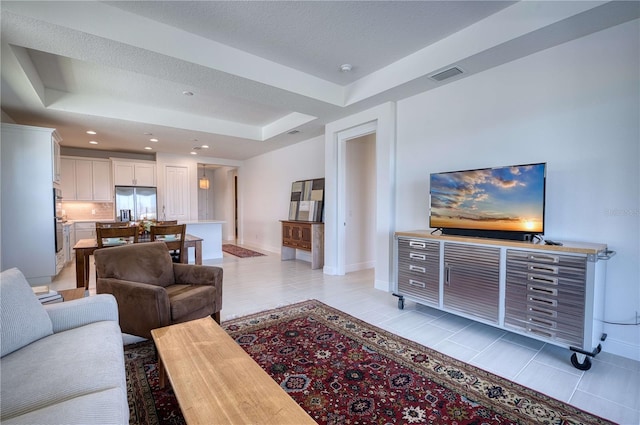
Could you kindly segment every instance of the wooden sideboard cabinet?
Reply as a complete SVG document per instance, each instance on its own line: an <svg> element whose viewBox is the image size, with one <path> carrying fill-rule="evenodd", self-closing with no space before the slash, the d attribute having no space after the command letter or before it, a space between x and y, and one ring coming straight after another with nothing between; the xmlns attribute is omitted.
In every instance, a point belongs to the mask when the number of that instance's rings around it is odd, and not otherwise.
<svg viewBox="0 0 640 425"><path fill-rule="evenodd" d="M602 244L568 242L563 245L544 245L527 242L454 236L431 235L428 231L396 232L395 262L396 282L394 294L399 297L398 306L403 309L406 299L572 350L571 362L577 369L586 370L592 365L589 357L597 356L606 337L603 330L606 260L615 254Z"/></svg>
<svg viewBox="0 0 640 425"><path fill-rule="evenodd" d="M282 220L282 236L281 261L296 259L296 249L311 252L311 269L318 269L324 267L324 224L320 222L292 221L286 221Z"/></svg>

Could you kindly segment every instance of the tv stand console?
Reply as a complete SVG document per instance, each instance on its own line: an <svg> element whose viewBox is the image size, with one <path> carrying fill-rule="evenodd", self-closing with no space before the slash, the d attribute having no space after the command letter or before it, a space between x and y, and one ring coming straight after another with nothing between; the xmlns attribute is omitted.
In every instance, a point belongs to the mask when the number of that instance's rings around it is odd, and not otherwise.
<svg viewBox="0 0 640 425"><path fill-rule="evenodd" d="M395 233L395 262L396 278L394 295L398 297L398 307L402 309L406 299L572 350L571 362L579 370L588 370L591 366L590 357L597 355L606 336L603 332L603 317L606 262L614 253L603 244L565 242L561 245L545 245L521 241L440 235L434 235L426 230Z"/></svg>

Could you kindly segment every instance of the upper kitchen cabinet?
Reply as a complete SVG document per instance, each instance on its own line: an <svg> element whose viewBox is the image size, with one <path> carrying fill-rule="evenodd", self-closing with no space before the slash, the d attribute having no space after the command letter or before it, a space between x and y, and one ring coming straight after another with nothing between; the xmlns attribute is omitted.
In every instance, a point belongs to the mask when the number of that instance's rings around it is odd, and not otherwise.
<svg viewBox="0 0 640 425"><path fill-rule="evenodd" d="M114 183L115 186L135 186L156 187L156 166L155 162L147 161L128 161L112 160L113 167Z"/></svg>
<svg viewBox="0 0 640 425"><path fill-rule="evenodd" d="M84 201L112 201L113 195L113 187L111 177L111 164L109 160L85 158L63 157L61 160L61 187L64 201L71 201L75 200Z"/></svg>
<svg viewBox="0 0 640 425"><path fill-rule="evenodd" d="M0 270L18 267L32 285L46 284L56 275L58 256L63 262L65 257L56 255L62 253L62 226L57 236L57 227L52 176L54 176L55 150L52 144L60 140L54 129L1 123L0 149L1 215Z"/></svg>

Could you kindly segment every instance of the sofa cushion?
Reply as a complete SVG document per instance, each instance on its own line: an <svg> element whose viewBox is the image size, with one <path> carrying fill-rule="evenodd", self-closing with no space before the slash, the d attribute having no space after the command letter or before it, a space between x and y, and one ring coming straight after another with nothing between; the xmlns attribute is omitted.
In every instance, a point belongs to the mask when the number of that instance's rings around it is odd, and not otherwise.
<svg viewBox="0 0 640 425"><path fill-rule="evenodd" d="M112 388L106 390L77 397L40 409L36 410L2 421L3 425L59 424L72 425L129 424L129 407L122 388Z"/></svg>
<svg viewBox="0 0 640 425"><path fill-rule="evenodd" d="M172 285L165 288L170 299L171 319L173 323L181 322L184 318L189 317L192 313L207 309L211 310L201 315L203 317L214 313L215 297L215 287L206 285Z"/></svg>
<svg viewBox="0 0 640 425"><path fill-rule="evenodd" d="M43 338L1 359L0 364L2 375L0 386L0 403L1 421L42 409L80 397L116 388L123 392L122 399L126 401L126 377L124 367L124 355L122 335L116 321L100 321Z"/></svg>
<svg viewBox="0 0 640 425"><path fill-rule="evenodd" d="M0 273L0 322L1 358L33 342L53 333L51 321L43 306L38 300L23 274L16 267ZM5 371L3 369L3 380Z"/></svg>
<svg viewBox="0 0 640 425"><path fill-rule="evenodd" d="M111 278L155 285L165 287L174 283L173 264L167 246L162 242L149 242L147 243L138 243L122 246L98 249L94 253L98 278Z"/></svg>

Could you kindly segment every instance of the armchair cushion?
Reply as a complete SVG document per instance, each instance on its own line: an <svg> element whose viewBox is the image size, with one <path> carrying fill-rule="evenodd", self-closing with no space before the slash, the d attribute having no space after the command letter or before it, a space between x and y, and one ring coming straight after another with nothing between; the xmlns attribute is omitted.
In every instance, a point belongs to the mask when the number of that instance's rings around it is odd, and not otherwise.
<svg viewBox="0 0 640 425"><path fill-rule="evenodd" d="M12 268L1 273L0 282L0 322L1 357L11 353L35 341L52 334L53 330L52 322L44 308L37 298L23 274L16 268Z"/></svg>
<svg viewBox="0 0 640 425"><path fill-rule="evenodd" d="M98 276L106 276L117 279L137 282L164 287L175 283L171 258L166 245L162 242L150 242L142 244L133 244L122 246L99 249L94 252L94 257L96 261L96 269ZM103 256L108 256L108 261L99 261ZM144 245L143 249L139 248Z"/></svg>
<svg viewBox="0 0 640 425"><path fill-rule="evenodd" d="M214 313L215 297L215 287L202 285L183 285L177 284L166 287L170 302L171 322L180 322L189 320L194 313L200 318ZM201 310L204 314L200 314Z"/></svg>

